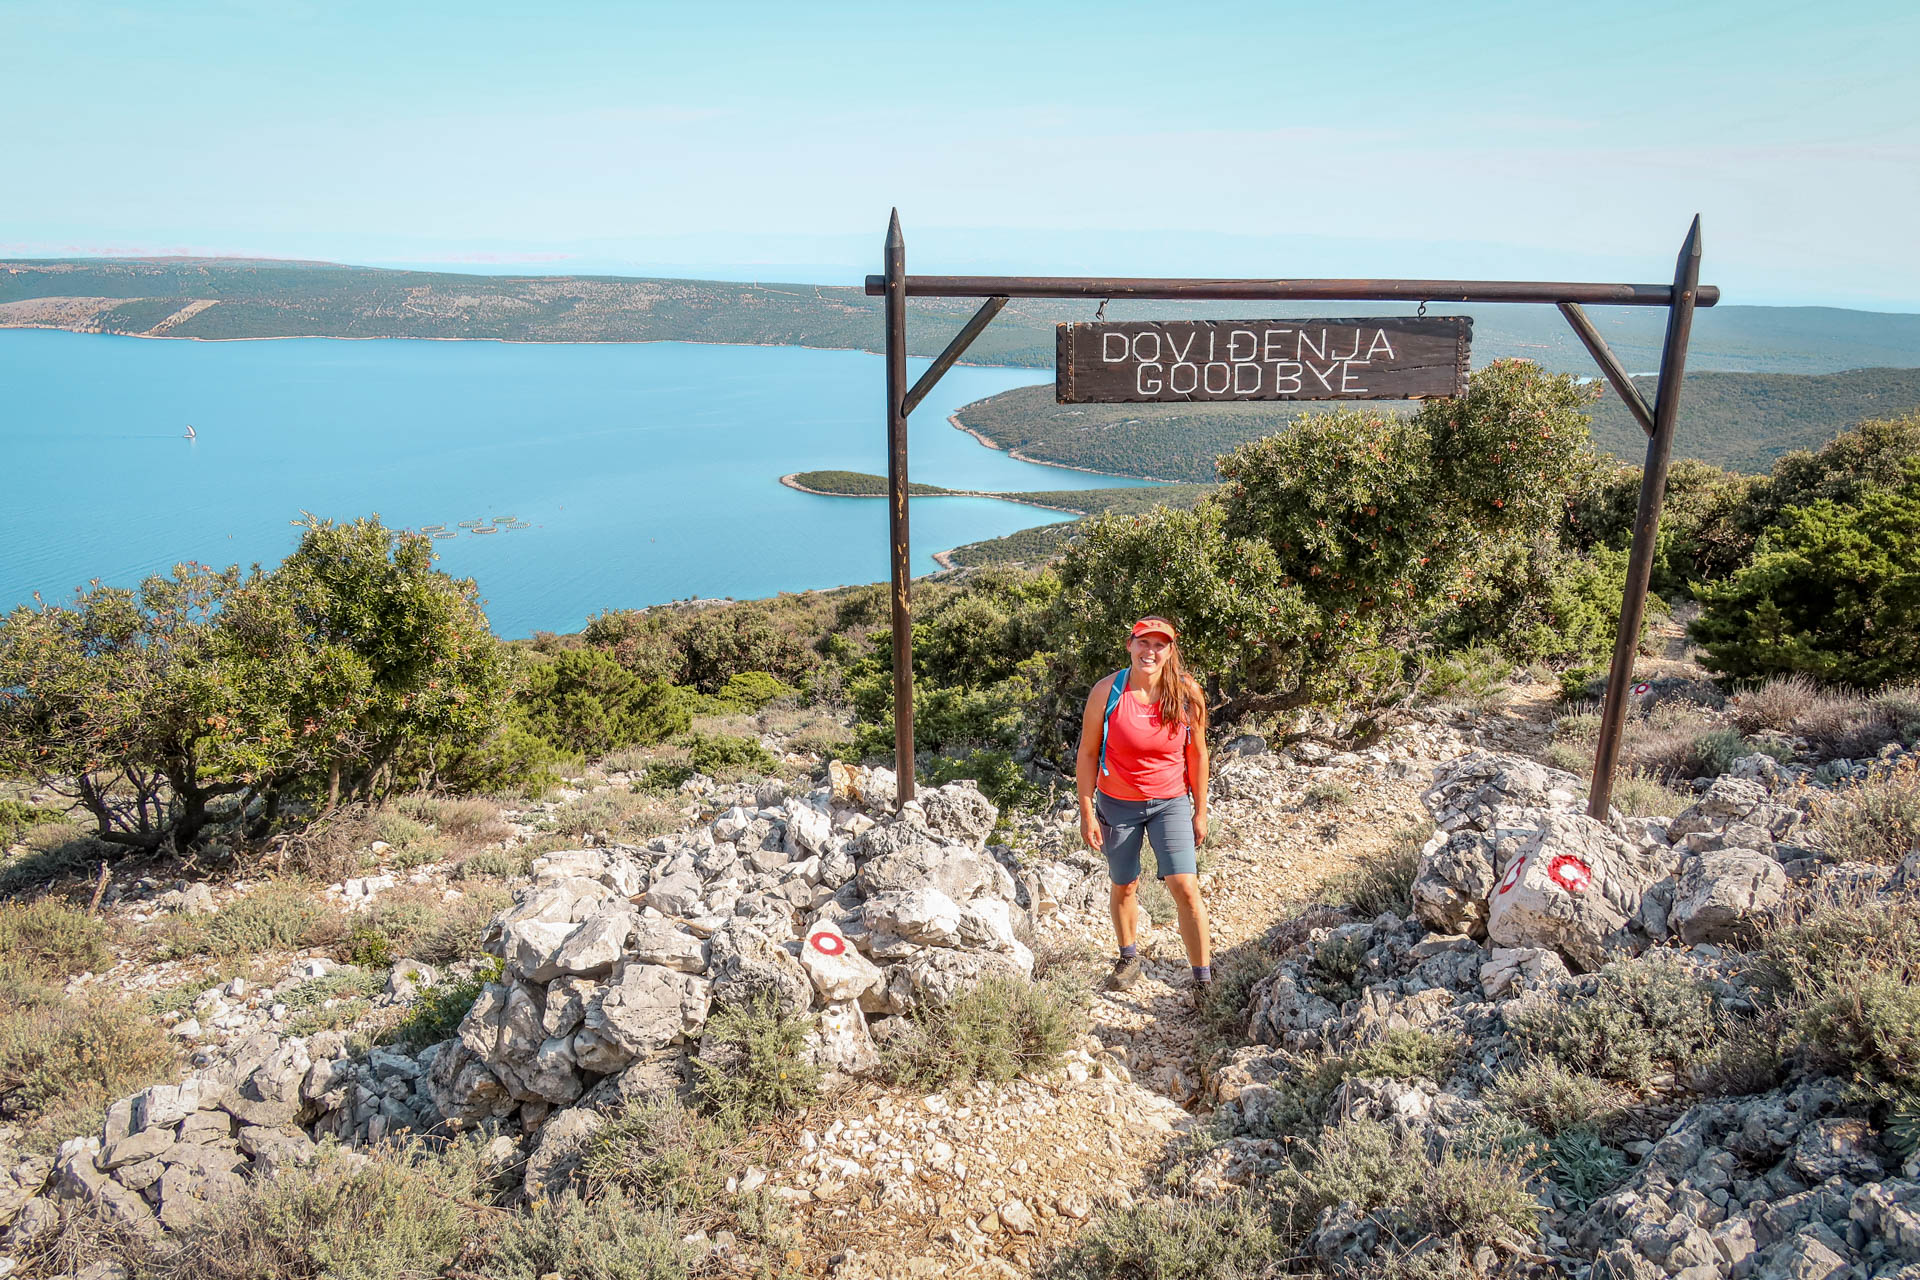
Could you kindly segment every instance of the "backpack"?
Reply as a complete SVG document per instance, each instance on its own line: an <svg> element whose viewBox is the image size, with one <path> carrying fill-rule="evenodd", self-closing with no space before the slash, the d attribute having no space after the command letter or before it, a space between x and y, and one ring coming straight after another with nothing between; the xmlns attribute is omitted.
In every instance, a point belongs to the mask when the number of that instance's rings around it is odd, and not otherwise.
<svg viewBox="0 0 1920 1280"><path fill-rule="evenodd" d="M1112 715L1118 706L1125 691L1130 668L1123 668L1113 676L1102 722L1102 730L1098 772L1099 776L1106 776L1108 772L1105 762L1107 749L1108 732Z"/></svg>

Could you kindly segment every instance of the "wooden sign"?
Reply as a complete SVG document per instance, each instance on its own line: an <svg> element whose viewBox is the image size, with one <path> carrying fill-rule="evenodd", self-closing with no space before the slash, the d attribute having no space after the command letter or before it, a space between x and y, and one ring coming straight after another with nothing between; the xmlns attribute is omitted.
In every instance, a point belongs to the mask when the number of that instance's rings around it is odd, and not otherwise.
<svg viewBox="0 0 1920 1280"><path fill-rule="evenodd" d="M1057 327L1056 396L1059 403L1114 403L1297 400L1421 399L1465 394L1468 373L1471 316L1338 319L1140 321L1063 324Z"/></svg>

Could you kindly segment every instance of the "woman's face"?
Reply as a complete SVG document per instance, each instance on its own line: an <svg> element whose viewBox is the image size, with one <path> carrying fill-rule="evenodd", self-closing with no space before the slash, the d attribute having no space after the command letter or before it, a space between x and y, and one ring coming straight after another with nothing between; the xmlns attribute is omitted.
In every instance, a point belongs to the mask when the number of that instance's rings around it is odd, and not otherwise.
<svg viewBox="0 0 1920 1280"><path fill-rule="evenodd" d="M1158 672L1166 659L1171 648L1171 642L1163 636L1151 633L1129 638L1128 651L1135 664L1143 673L1150 674Z"/></svg>

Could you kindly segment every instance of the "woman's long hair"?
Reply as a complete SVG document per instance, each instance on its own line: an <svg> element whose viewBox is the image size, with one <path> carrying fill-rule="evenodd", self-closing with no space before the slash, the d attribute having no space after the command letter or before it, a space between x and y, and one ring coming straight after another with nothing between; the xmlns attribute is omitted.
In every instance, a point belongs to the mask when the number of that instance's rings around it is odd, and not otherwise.
<svg viewBox="0 0 1920 1280"><path fill-rule="evenodd" d="M1186 673L1179 654L1179 644L1177 637L1170 640L1162 660L1159 707L1163 723L1188 726L1203 734L1207 724L1207 712L1205 698L1197 682ZM1171 620L1158 615L1150 615L1142 620L1159 622L1174 630Z"/></svg>

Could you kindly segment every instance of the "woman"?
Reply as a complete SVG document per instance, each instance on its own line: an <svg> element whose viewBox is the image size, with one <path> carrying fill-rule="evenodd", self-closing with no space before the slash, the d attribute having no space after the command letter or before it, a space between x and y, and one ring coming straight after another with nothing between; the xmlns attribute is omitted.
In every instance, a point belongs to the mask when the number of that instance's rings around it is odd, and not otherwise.
<svg viewBox="0 0 1920 1280"><path fill-rule="evenodd" d="M1151 839L1160 875L1176 907L1180 932L1193 973L1193 1003L1198 1009L1211 985L1207 914L1197 884L1196 849L1206 838L1208 761L1205 743L1206 709L1200 687L1181 669L1175 628L1164 617L1150 616L1135 622L1128 641L1129 667L1096 683L1085 705L1076 771L1082 840L1091 848L1105 853L1110 871L1110 907L1120 953L1107 983L1115 991L1133 985L1141 971L1136 941L1137 893L1143 839Z"/></svg>

